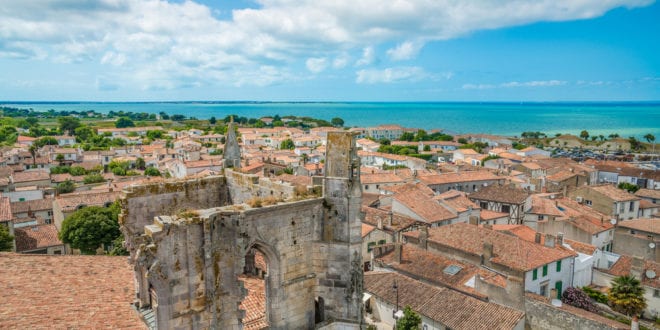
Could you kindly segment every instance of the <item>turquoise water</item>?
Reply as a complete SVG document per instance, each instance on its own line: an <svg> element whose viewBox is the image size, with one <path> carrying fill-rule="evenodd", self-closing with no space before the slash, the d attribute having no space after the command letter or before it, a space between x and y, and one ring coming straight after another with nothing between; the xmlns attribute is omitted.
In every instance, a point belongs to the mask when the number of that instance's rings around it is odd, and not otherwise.
<svg viewBox="0 0 660 330"><path fill-rule="evenodd" d="M515 136L524 131L540 131L548 134L563 133L579 134L581 130L586 130L592 135L618 133L623 137L634 136L640 138L649 132L660 138L660 103L456 103L383 103L377 102L311 103L206 102L120 103L68 102L60 103L19 103L5 102L1 105L23 108L32 108L39 111L54 110L93 110L104 113L112 110L137 112L156 113L163 111L169 114L181 114L202 119L211 117L222 118L230 114L254 118L265 116L280 115L307 116L329 120L335 116L344 119L346 126L373 126L381 124L399 124L405 127L429 129L442 129L454 133L483 133Z"/></svg>

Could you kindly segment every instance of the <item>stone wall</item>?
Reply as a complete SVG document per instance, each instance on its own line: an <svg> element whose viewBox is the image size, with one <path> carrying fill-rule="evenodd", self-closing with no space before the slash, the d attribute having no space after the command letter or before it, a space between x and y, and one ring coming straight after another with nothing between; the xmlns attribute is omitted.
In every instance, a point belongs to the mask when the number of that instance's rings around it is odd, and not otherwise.
<svg viewBox="0 0 660 330"><path fill-rule="evenodd" d="M624 324L613 321L599 315L588 312L565 304L561 307L557 307L553 306L547 302L535 297L526 296L525 303L526 327L530 329L547 330L579 329L584 330L601 330L630 329Z"/></svg>

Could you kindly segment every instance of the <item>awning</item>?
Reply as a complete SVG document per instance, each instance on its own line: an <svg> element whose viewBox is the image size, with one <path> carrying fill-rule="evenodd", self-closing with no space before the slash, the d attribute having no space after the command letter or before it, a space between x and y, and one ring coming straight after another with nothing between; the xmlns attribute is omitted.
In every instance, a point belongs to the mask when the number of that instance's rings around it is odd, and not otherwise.
<svg viewBox="0 0 660 330"><path fill-rule="evenodd" d="M363 293L363 297L362 299L363 303L370 299L373 296L370 294L365 292Z"/></svg>

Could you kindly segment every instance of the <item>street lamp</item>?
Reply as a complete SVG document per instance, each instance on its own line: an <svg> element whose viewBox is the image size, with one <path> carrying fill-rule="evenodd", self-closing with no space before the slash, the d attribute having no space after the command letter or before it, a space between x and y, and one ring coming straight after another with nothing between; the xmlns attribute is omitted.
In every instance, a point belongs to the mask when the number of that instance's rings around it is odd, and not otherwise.
<svg viewBox="0 0 660 330"><path fill-rule="evenodd" d="M392 288L396 295L396 303L395 310L393 310L393 317L395 321L395 328L396 328L398 321L398 317L397 313L399 309L398 296L398 288L397 283L395 278L393 282Z"/></svg>

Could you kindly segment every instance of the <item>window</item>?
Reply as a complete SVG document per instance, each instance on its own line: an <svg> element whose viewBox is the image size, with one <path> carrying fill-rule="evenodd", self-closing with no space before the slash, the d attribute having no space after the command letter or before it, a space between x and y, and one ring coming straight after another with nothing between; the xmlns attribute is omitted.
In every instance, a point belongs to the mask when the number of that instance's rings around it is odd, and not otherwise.
<svg viewBox="0 0 660 330"><path fill-rule="evenodd" d="M485 210L486 208L487 210L488 206L487 202L480 202L480 208Z"/></svg>
<svg viewBox="0 0 660 330"><path fill-rule="evenodd" d="M367 185L365 185L364 189L367 190L369 189L369 186Z"/></svg>
<svg viewBox="0 0 660 330"><path fill-rule="evenodd" d="M540 290L539 294L544 297L547 296L548 283L547 285L547 283L540 285Z"/></svg>
<svg viewBox="0 0 660 330"><path fill-rule="evenodd" d="M506 213L510 213L510 206L508 205L502 205L501 210L501 212Z"/></svg>
<svg viewBox="0 0 660 330"><path fill-rule="evenodd" d="M543 269L542 276L547 276L548 270L548 266L547 264L543 266Z"/></svg>
<svg viewBox="0 0 660 330"><path fill-rule="evenodd" d="M625 203L620 203L619 206L619 213L623 213L625 209Z"/></svg>
<svg viewBox="0 0 660 330"><path fill-rule="evenodd" d="M631 201L629 207L629 211L632 211L630 212L634 211L634 202Z"/></svg>
<svg viewBox="0 0 660 330"><path fill-rule="evenodd" d="M560 272L561 270L561 260L559 261L557 261L556 266L556 272Z"/></svg>
<svg viewBox="0 0 660 330"><path fill-rule="evenodd" d="M376 244L376 242L369 242L367 245L367 251L370 252L371 252L373 248Z"/></svg>
<svg viewBox="0 0 660 330"><path fill-rule="evenodd" d="M538 269L534 269L533 272L533 280L537 280L538 276Z"/></svg>
<svg viewBox="0 0 660 330"><path fill-rule="evenodd" d="M590 200L585 200L585 205L590 206L592 206L592 201Z"/></svg>
<svg viewBox="0 0 660 330"><path fill-rule="evenodd" d="M653 295L655 297L660 297L660 289L655 289Z"/></svg>
<svg viewBox="0 0 660 330"><path fill-rule="evenodd" d="M381 245L386 244L386 240L379 240L378 243L378 245Z"/></svg>
<svg viewBox="0 0 660 330"><path fill-rule="evenodd" d="M539 214L538 216L538 220L540 221L544 220L544 215Z"/></svg>

